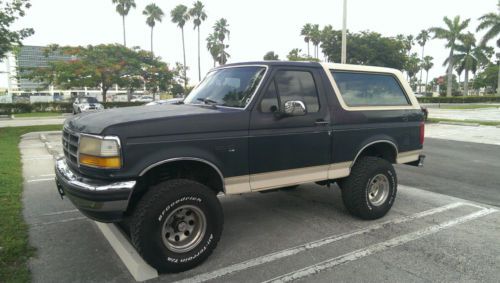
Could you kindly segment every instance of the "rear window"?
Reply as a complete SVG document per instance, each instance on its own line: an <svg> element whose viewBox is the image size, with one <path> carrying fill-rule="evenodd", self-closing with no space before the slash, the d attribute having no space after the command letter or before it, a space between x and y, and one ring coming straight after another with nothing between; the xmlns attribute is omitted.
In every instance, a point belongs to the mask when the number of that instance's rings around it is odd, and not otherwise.
<svg viewBox="0 0 500 283"><path fill-rule="evenodd" d="M331 71L334 79L340 91L340 93L345 102L349 106L402 106L411 105L405 93L397 81L392 75L349 72L337 71Z"/></svg>

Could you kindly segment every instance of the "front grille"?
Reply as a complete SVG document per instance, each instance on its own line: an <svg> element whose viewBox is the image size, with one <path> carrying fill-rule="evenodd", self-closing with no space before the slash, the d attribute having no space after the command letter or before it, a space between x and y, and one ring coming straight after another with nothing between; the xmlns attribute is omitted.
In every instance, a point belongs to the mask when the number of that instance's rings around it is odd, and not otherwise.
<svg viewBox="0 0 500 283"><path fill-rule="evenodd" d="M78 133L75 133L65 128L63 130L63 140L62 138L63 148L64 154L67 161L74 164L74 165L78 165L78 151L79 137Z"/></svg>

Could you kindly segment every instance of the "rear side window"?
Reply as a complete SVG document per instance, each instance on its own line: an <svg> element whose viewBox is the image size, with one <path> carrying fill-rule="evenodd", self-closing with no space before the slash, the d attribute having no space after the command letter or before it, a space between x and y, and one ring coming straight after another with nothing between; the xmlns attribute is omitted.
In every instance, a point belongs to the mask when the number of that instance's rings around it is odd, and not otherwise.
<svg viewBox="0 0 500 283"><path fill-rule="evenodd" d="M380 74L359 73L351 72L331 71L335 81L345 102L349 106L402 106L411 105L404 91L394 77L390 75Z"/></svg>

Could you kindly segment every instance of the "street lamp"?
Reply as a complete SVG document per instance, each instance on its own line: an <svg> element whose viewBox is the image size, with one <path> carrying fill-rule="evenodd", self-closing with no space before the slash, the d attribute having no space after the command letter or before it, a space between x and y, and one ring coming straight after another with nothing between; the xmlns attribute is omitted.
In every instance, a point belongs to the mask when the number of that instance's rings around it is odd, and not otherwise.
<svg viewBox="0 0 500 283"><path fill-rule="evenodd" d="M341 63L344 64L346 63L346 51L347 47L346 28L347 6L347 0L343 0L343 18L342 37L341 57Z"/></svg>

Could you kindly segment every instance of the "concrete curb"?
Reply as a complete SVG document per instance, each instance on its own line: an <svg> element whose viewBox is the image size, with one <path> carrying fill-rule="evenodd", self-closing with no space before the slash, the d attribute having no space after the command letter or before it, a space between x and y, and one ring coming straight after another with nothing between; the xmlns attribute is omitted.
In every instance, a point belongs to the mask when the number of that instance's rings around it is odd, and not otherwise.
<svg viewBox="0 0 500 283"><path fill-rule="evenodd" d="M55 158L53 159L57 158L57 154L58 154L57 150L56 150L51 146L46 137L47 134L54 134L54 132L43 132L45 133L40 133L39 137L42 142L44 143L45 147L50 154Z"/></svg>
<svg viewBox="0 0 500 283"><path fill-rule="evenodd" d="M68 117L64 116L49 116L31 117L26 117L16 118L15 115L12 115L11 119L14 120L22 121L23 120L43 120L60 119L65 119Z"/></svg>
<svg viewBox="0 0 500 283"><path fill-rule="evenodd" d="M481 125L477 123L463 122L454 122L448 121L450 122L444 121L439 121L439 124L457 125L462 126L471 126L478 127Z"/></svg>
<svg viewBox="0 0 500 283"><path fill-rule="evenodd" d="M156 278L158 277L158 271L146 263L131 244L121 230L114 224L95 222L98 227L122 261L136 281L144 281Z"/></svg>

